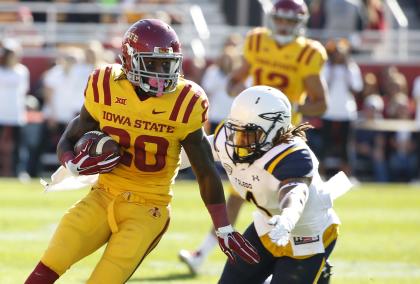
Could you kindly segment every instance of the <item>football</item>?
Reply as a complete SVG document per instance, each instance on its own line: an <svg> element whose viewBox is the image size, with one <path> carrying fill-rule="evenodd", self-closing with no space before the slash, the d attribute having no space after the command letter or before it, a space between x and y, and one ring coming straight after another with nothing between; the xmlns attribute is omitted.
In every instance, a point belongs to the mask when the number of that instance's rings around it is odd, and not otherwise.
<svg viewBox="0 0 420 284"><path fill-rule="evenodd" d="M113 154L120 157L121 153L120 145L108 135L102 132L98 131L89 131L82 136L77 142L74 147L74 152L77 156L89 140L93 138L93 143L89 151L89 155L93 157L106 153Z"/></svg>

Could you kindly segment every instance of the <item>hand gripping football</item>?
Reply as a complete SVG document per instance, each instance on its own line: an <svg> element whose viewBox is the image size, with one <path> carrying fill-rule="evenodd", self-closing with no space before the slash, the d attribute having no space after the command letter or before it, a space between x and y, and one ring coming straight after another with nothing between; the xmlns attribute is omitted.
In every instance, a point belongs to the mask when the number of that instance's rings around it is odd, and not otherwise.
<svg viewBox="0 0 420 284"><path fill-rule="evenodd" d="M89 150L89 155L92 157L98 156L104 154L108 154L114 156L121 156L121 150L119 144L109 136L103 132L97 131L91 131L84 134L77 142L74 147L74 152L77 157L80 152L85 147L89 140L94 140Z"/></svg>

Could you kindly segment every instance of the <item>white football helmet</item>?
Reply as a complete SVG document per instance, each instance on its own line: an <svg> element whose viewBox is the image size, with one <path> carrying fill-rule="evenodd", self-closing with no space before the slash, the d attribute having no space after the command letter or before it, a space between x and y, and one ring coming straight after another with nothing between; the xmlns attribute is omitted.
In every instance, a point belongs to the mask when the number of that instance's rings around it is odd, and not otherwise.
<svg viewBox="0 0 420 284"><path fill-rule="evenodd" d="M288 99L280 90L267 86L253 86L241 92L234 100L228 118L225 123L226 135L226 142L225 144L227 152L234 163L251 163L273 147L272 142L278 131L286 132L291 124L291 105Z"/></svg>

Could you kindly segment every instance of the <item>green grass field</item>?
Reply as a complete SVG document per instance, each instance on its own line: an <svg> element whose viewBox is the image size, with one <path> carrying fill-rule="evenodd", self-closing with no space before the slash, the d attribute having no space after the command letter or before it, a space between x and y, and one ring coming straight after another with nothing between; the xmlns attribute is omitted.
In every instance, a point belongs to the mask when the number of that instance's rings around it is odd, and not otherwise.
<svg viewBox="0 0 420 284"><path fill-rule="evenodd" d="M353 190L336 202L335 207L343 223L339 240L331 258L334 268L333 284L349 283L420 283L420 187L411 185L382 185L366 184ZM41 187L37 181L24 185L12 179L0 179L1 200L0 205L0 284L13 284L22 283L38 261L60 217L68 207L87 192L86 190L44 194ZM188 272L188 268L178 261L177 252L182 248L195 248L206 234L210 224L210 219L201 201L195 182L179 181L174 188L173 214L170 228L158 246L149 256L133 276L129 283L216 283L223 266L225 255L216 248L204 266L202 276L192 277ZM57 283L84 283L99 257L101 250L73 266ZM252 207L247 205L241 213L239 222L236 227L241 231L247 226L251 217Z"/></svg>

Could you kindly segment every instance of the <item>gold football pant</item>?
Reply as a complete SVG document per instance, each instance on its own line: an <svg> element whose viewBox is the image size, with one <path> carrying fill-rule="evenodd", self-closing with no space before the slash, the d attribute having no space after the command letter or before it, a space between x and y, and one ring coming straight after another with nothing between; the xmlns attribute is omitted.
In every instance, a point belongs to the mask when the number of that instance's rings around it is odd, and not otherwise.
<svg viewBox="0 0 420 284"><path fill-rule="evenodd" d="M75 263L96 250L106 243L107 245L103 254L87 282L91 284L125 283L134 272L147 254L151 252L161 239L169 224L169 207L165 204L140 198L127 192L116 197L100 189L94 189L84 198L71 207L61 220L49 245L41 260L45 265L61 275ZM110 221L110 212L112 216Z"/></svg>

